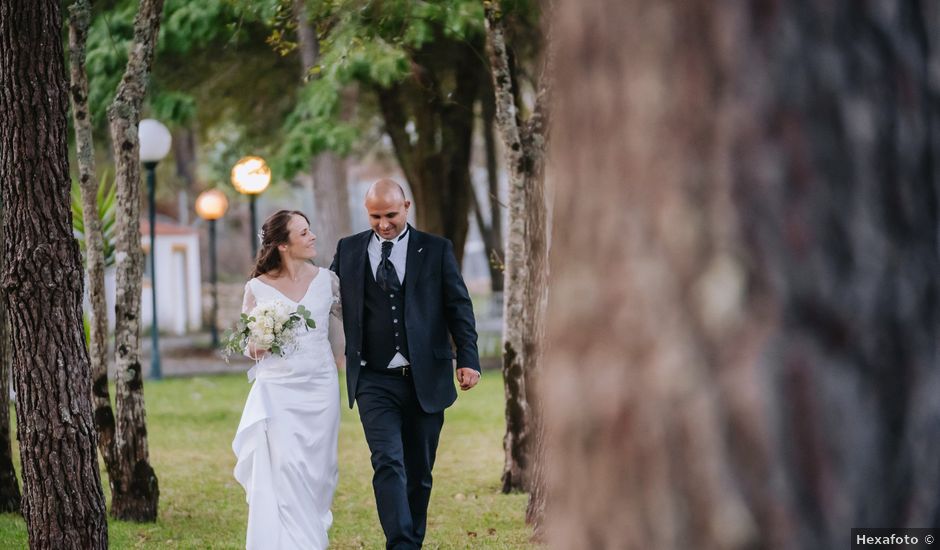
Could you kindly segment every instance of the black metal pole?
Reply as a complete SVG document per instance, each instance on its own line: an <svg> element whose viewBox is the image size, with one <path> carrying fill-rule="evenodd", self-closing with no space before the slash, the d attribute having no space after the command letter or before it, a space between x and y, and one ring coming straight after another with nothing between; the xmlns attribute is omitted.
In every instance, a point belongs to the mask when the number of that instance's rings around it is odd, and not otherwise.
<svg viewBox="0 0 940 550"><path fill-rule="evenodd" d="M250 207L251 238L252 261L254 261L257 256L258 250L257 222L256 205L256 194L249 195Z"/></svg>
<svg viewBox="0 0 940 550"><path fill-rule="evenodd" d="M147 175L149 206L150 252L150 271L152 302L152 317L151 336L152 340L151 361L151 378L157 380L162 378L158 332L157 299L155 268L156 247L155 234L156 215L155 208L155 174L156 162L144 162Z"/></svg>
<svg viewBox="0 0 940 550"><path fill-rule="evenodd" d="M212 347L218 349L219 343L217 325L218 303L217 275L216 262L216 220L209 220L209 252L210 274L212 301L211 318L210 326Z"/></svg>

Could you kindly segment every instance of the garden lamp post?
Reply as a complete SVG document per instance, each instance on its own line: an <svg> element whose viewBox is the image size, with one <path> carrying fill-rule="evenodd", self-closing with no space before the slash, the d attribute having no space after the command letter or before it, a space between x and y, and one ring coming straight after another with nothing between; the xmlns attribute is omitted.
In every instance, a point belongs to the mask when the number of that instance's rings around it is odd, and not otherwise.
<svg viewBox="0 0 940 550"><path fill-rule="evenodd" d="M262 157L252 156L246 156L236 163L231 172L231 179L234 186L239 193L248 195L250 204L251 241L252 259L257 256L258 243L255 234L257 230L256 198L269 187L272 172Z"/></svg>
<svg viewBox="0 0 940 550"><path fill-rule="evenodd" d="M213 348L217 348L219 344L217 325L218 303L216 257L216 221L224 215L228 207L228 201L224 193L217 189L210 189L200 194L196 199L195 208L198 215L208 222L209 242L209 259L212 307L210 324L211 338Z"/></svg>
<svg viewBox="0 0 940 550"><path fill-rule="evenodd" d="M155 170L157 165L169 152L172 140L169 130L159 121L152 119L142 119L139 124L139 151L140 159L147 172L148 200L149 204L150 262L152 324L151 325L152 350L151 359L151 378L160 379L162 375L161 371L158 328L156 270L155 262L156 254L155 227L155 190L156 182Z"/></svg>

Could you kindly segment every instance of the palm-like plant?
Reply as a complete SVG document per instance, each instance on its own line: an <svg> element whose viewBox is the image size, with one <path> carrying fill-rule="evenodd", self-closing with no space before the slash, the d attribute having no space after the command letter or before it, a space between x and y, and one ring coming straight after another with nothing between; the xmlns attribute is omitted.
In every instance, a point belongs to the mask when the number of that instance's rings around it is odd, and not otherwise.
<svg viewBox="0 0 940 550"><path fill-rule="evenodd" d="M113 266L115 259L114 235L116 216L116 187L107 172L102 177L97 193L96 200L98 215L102 222L102 231L105 267ZM73 181L71 187L71 205L73 217L73 234L78 241L84 262L87 262L84 220L80 186L77 182Z"/></svg>

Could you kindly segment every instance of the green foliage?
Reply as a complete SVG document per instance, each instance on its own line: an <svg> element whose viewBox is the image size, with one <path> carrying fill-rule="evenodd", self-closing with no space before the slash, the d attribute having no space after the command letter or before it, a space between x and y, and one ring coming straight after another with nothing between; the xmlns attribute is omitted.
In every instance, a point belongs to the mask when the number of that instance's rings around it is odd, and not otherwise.
<svg viewBox="0 0 940 550"><path fill-rule="evenodd" d="M196 114L196 98L188 93L180 92L167 91L162 93L158 93L150 102L153 117L159 120L170 121L179 124L187 124L195 118Z"/></svg>
<svg viewBox="0 0 940 550"><path fill-rule="evenodd" d="M115 260L115 248L114 244L116 216L116 187L106 171L99 184L96 199L99 219L101 220L104 252L104 261L106 267L113 265ZM74 237L78 240L84 263L87 263L86 245L83 208L82 203L81 189L78 181L73 181L71 187L71 200L73 231Z"/></svg>
<svg viewBox="0 0 940 550"><path fill-rule="evenodd" d="M221 44L237 42L244 34L243 29L244 21L229 0L203 0L196 2L185 0L167 0L159 34L154 72L163 57L171 58L178 57L180 62L187 63L186 56L196 53L211 55ZM95 13L88 35L86 66L90 83L89 104L96 125L106 121L106 110L112 100L124 71L133 34L133 24L139 3L137 0L120 0L105 11ZM196 102L182 90L171 90L171 83L156 82L152 85L164 91L157 95L157 105L152 105L166 123L185 124L193 117Z"/></svg>
<svg viewBox="0 0 940 550"><path fill-rule="evenodd" d="M341 2L308 2L310 19L318 23L320 58L294 108L285 120L282 144L274 160L275 167L283 178L290 178L297 172L306 168L313 156L325 150L346 154L358 136L354 124L342 120L340 109L340 95L343 88L356 81L362 90L389 87L410 77L416 57L422 49L432 51L440 41L462 41L481 36L484 31L482 3L475 0L433 0L418 2L411 0L393 0L381 2L355 0ZM277 38L286 34L277 28L269 39L278 48ZM371 113L359 113L367 117Z"/></svg>

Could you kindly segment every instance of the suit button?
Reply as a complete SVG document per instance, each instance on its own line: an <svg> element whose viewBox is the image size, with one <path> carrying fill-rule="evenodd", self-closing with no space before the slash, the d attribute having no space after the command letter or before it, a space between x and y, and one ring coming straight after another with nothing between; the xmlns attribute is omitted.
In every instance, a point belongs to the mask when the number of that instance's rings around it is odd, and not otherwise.
<svg viewBox="0 0 940 550"><path fill-rule="evenodd" d="M397 337L399 336L399 332L395 332L395 336Z"/></svg>
<svg viewBox="0 0 940 550"><path fill-rule="evenodd" d="M390 294L389 296L390 298L394 298L395 295L394 294Z"/></svg>
<svg viewBox="0 0 940 550"><path fill-rule="evenodd" d="M395 347L396 350L400 350L400 347L398 346Z"/></svg>
<svg viewBox="0 0 940 550"><path fill-rule="evenodd" d="M362 354L358 351L356 352L357 356L359 356Z"/></svg>
<svg viewBox="0 0 940 550"><path fill-rule="evenodd" d="M391 308L393 311L396 310L396 306L392 306Z"/></svg>
<svg viewBox="0 0 940 550"><path fill-rule="evenodd" d="M393 322L393 323L397 324L398 323L398 319L394 319Z"/></svg>

